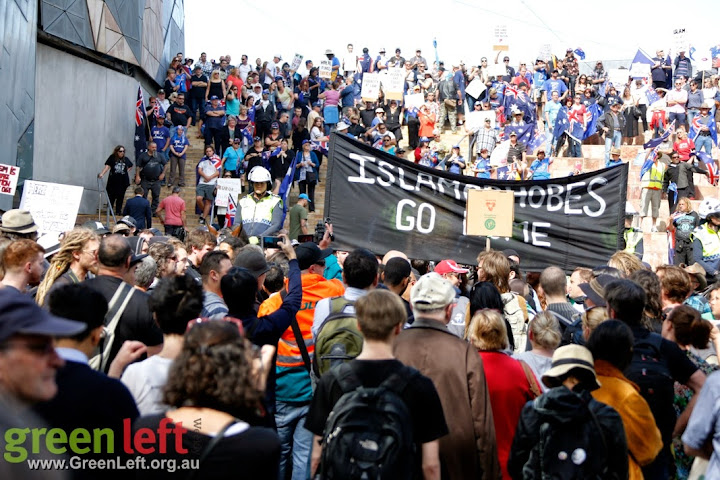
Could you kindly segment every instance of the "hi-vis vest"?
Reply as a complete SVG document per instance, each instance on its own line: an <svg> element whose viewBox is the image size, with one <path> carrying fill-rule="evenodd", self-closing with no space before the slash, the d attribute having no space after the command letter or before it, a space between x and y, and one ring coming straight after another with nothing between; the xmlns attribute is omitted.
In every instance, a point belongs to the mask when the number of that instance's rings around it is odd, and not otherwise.
<svg viewBox="0 0 720 480"><path fill-rule="evenodd" d="M316 303L324 298L329 298L343 295L345 288L340 280L327 280L320 275L305 272L302 276L302 298L300 310L296 313L296 319L311 359L314 353L314 341L311 330L313 323ZM281 367L302 367L304 363L292 329L288 327L278 342L276 366ZM258 312L258 317L266 316L279 309L283 301L282 296L277 292L262 303ZM287 288L287 279L284 287Z"/></svg>
<svg viewBox="0 0 720 480"><path fill-rule="evenodd" d="M263 196L260 200L256 200L252 193L241 198L238 204L238 208L245 233L249 236L258 235L267 229L272 224L273 210L282 201L279 196L269 193ZM256 224L263 226L258 228Z"/></svg>
<svg viewBox="0 0 720 480"><path fill-rule="evenodd" d="M641 183L642 188L661 190L662 189L663 179L666 168L665 164L658 161L652 165L642 178Z"/></svg>
<svg viewBox="0 0 720 480"><path fill-rule="evenodd" d="M696 228L693 234L695 239L699 239L702 245L702 254L703 260L715 260L720 258L720 237L718 233L709 229L707 223Z"/></svg>
<svg viewBox="0 0 720 480"><path fill-rule="evenodd" d="M630 228L625 229L623 236L626 243L626 247L624 251L631 254L634 254L638 244L643 240L643 232L634 228L630 227Z"/></svg>

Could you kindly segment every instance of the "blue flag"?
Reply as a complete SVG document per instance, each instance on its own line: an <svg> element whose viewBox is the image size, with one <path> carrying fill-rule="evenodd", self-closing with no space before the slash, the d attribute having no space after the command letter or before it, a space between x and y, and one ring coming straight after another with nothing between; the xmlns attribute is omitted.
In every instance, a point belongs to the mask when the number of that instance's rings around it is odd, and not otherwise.
<svg viewBox="0 0 720 480"><path fill-rule="evenodd" d="M656 90L651 86L648 86L647 90L646 91L646 97L648 101L648 104L651 105L657 101L660 100L660 97Z"/></svg>
<svg viewBox="0 0 720 480"><path fill-rule="evenodd" d="M647 142L643 144L643 148L647 149L652 148L656 148L670 137L674 130L674 123L672 123L663 133L660 137L652 139Z"/></svg>
<svg viewBox="0 0 720 480"><path fill-rule="evenodd" d="M690 128L687 136L695 142L700 133L700 128L703 126L700 122L701 116L696 115L691 123ZM716 123L713 117L709 116L709 122L707 125L712 140L715 145L718 144Z"/></svg>
<svg viewBox="0 0 720 480"><path fill-rule="evenodd" d="M535 127L535 123L530 123L520 126L513 126L509 125L505 127L504 134L505 138L509 138L510 132L515 132L517 135L517 142L528 146L533 139Z"/></svg>
<svg viewBox="0 0 720 480"><path fill-rule="evenodd" d="M719 175L718 168L715 162L711 156L704 152L699 151L694 154L705 164L708 171L708 179L711 184L715 185Z"/></svg>
<svg viewBox="0 0 720 480"><path fill-rule="evenodd" d="M535 132L531 140L527 146L527 153L533 153L545 143L546 139L545 134L540 132L536 127Z"/></svg>
<svg viewBox="0 0 720 480"><path fill-rule="evenodd" d="M656 159L658 147L655 147L651 152L644 162L641 168L640 175L640 179L651 169L654 163L655 157Z"/></svg>
<svg viewBox="0 0 720 480"><path fill-rule="evenodd" d="M143 98L142 90L140 86L138 86L138 92L136 101L135 116L135 130L134 143L136 164L141 153L147 151L146 120L147 120L146 115Z"/></svg>
<svg viewBox="0 0 720 480"><path fill-rule="evenodd" d="M581 60L585 60L586 54L585 56L585 52L579 47L575 49L574 52Z"/></svg>
<svg viewBox="0 0 720 480"><path fill-rule="evenodd" d="M593 135L597 132L597 122L602 113L601 107L597 103L590 105L587 109L588 113L591 115L589 120L587 123L582 139L586 139Z"/></svg>
<svg viewBox="0 0 720 480"><path fill-rule="evenodd" d="M279 188L278 193L283 202L283 215L281 224L283 224L288 210L288 199L292 184L294 180L297 163L303 152L298 152L295 157L291 162Z"/></svg>
<svg viewBox="0 0 720 480"><path fill-rule="evenodd" d="M696 48L693 46L691 46L689 50L689 58L694 61L695 61L694 57L693 56L696 51Z"/></svg>
<svg viewBox="0 0 720 480"><path fill-rule="evenodd" d="M568 130L569 126L568 111L567 107L562 106L560 109L556 118L555 124L553 132L553 137L556 139L560 138L560 136Z"/></svg>
<svg viewBox="0 0 720 480"><path fill-rule="evenodd" d="M668 189L667 187L668 192L673 192L673 203L677 203L677 196L678 194L677 189L677 185L676 183L671 181L670 183L669 181Z"/></svg>

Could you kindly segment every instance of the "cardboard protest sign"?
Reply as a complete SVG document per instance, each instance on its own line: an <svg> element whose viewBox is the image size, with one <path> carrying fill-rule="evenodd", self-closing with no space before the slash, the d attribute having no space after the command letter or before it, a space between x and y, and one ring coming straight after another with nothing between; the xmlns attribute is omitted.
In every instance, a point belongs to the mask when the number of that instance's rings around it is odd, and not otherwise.
<svg viewBox="0 0 720 480"><path fill-rule="evenodd" d="M380 89L380 78L379 74L375 73L364 73L362 80L361 96L364 101L369 101L373 102L377 100L379 95Z"/></svg>
<svg viewBox="0 0 720 480"><path fill-rule="evenodd" d="M232 196L232 198L237 199L242 193L242 178L218 178L217 183L217 194L215 200L215 207L228 207L228 196Z"/></svg>
<svg viewBox="0 0 720 480"><path fill-rule="evenodd" d="M493 39L493 51L506 51L509 49L508 40L508 29L506 24L500 24L495 26L494 30Z"/></svg>
<svg viewBox="0 0 720 480"><path fill-rule="evenodd" d="M624 227L625 205L629 164L570 177L531 181L506 181L478 179L421 166L373 148L344 136L333 133L331 137L325 199L325 215L332 218L339 249L365 248L378 253L398 248L412 258L438 259L451 257L459 263L474 264L478 253L485 249L485 239L465 234L466 209L470 191L490 189L512 192L514 199L514 215L510 238L491 238L491 247L497 250L514 248L523 259L523 267L529 271L556 264L569 273L578 265L603 265L620 246Z"/></svg>
<svg viewBox="0 0 720 480"><path fill-rule="evenodd" d="M474 78L468 85L465 90L467 94L476 99L479 99L482 94L486 89L486 85L478 78Z"/></svg>
<svg viewBox="0 0 720 480"><path fill-rule="evenodd" d="M423 105L425 101L423 93L413 94L405 95L404 99L405 107L409 109L414 108L418 109Z"/></svg>
<svg viewBox="0 0 720 480"><path fill-rule="evenodd" d="M328 60L321 60L320 63L318 73L320 78L327 79L331 79L332 69L332 62Z"/></svg>
<svg viewBox="0 0 720 480"><path fill-rule="evenodd" d="M625 85L627 85L630 74L630 71L626 69L608 69L608 83L613 85L620 95Z"/></svg>
<svg viewBox="0 0 720 480"><path fill-rule="evenodd" d="M69 185L25 180L21 199L20 208L31 212L34 222L38 225L40 233L61 233L74 228L84 187Z"/></svg>
<svg viewBox="0 0 720 480"><path fill-rule="evenodd" d="M290 69L294 71L298 70L302 62L303 56L299 54L295 54Z"/></svg>
<svg viewBox="0 0 720 480"><path fill-rule="evenodd" d="M383 90L385 94L385 98L388 99L402 100L403 96L405 76L405 68L389 68L387 75L382 78Z"/></svg>
<svg viewBox="0 0 720 480"><path fill-rule="evenodd" d="M17 183L20 171L20 167L9 165L0 164L0 193L13 196L16 190Z"/></svg>
<svg viewBox="0 0 720 480"><path fill-rule="evenodd" d="M465 224L465 235L489 236L494 237L512 237L513 233L514 206L515 204L514 193L510 191L488 189L488 190L468 190Z"/></svg>
<svg viewBox="0 0 720 480"><path fill-rule="evenodd" d="M688 41L685 28L677 28L673 30L673 35L672 39L673 43L673 49L672 51L673 55L677 55L681 51L685 52L689 52Z"/></svg>

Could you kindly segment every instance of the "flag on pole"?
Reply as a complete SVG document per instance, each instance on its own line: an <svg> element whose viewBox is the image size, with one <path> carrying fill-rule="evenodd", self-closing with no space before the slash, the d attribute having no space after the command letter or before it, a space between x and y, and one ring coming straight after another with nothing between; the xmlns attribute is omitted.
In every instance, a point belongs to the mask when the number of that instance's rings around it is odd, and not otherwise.
<svg viewBox="0 0 720 480"><path fill-rule="evenodd" d="M671 123L667 129L663 133L660 137L650 140L644 144L643 143L643 148L647 149L651 148L655 148L657 147L667 140L674 131L675 125L674 123Z"/></svg>
<svg viewBox="0 0 720 480"><path fill-rule="evenodd" d="M298 160L301 156L303 152L298 152L295 157L291 162L278 190L278 195L281 197L283 205L283 215L281 224L283 224L288 210L288 197L295 177L296 167Z"/></svg>
<svg viewBox="0 0 720 480"><path fill-rule="evenodd" d="M136 101L135 116L135 133L134 140L135 156L136 164L141 153L147 151L147 140L145 124L146 122L146 116L142 91L141 87L138 85L138 92Z"/></svg>
<svg viewBox="0 0 720 480"><path fill-rule="evenodd" d="M691 123L690 128L687 136L695 142L700 133L700 128L704 126L704 125L700 123L701 115L696 115ZM710 136L714 144L717 145L718 144L716 123L712 116L708 116L710 122L706 124L709 130Z"/></svg>
<svg viewBox="0 0 720 480"><path fill-rule="evenodd" d="M586 55L582 48L578 47L578 48L574 50L574 52L581 60L585 60Z"/></svg>
<svg viewBox="0 0 720 480"><path fill-rule="evenodd" d="M228 205L226 210L224 228L231 228L233 225L237 207L236 204L236 200L234 199L232 194L228 194Z"/></svg>
<svg viewBox="0 0 720 480"><path fill-rule="evenodd" d="M651 169L657 156L658 151L659 149L659 145L652 149L650 153L643 164L641 168L640 175L640 179Z"/></svg>
<svg viewBox="0 0 720 480"><path fill-rule="evenodd" d="M695 154L705 165L708 171L708 179L711 184L715 185L719 177L718 174L718 168L715 162L711 156L706 153L698 150Z"/></svg>

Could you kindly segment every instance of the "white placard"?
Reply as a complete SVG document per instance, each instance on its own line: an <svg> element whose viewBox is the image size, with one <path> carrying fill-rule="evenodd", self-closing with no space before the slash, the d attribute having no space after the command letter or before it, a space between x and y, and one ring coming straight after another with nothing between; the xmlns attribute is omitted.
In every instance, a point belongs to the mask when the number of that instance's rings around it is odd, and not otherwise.
<svg viewBox="0 0 720 480"><path fill-rule="evenodd" d="M673 30L673 55L677 55L680 51L689 52L687 39L686 32L686 28L677 28Z"/></svg>
<svg viewBox="0 0 720 480"><path fill-rule="evenodd" d="M52 233L59 234L74 228L84 187L27 180L24 183L23 192L19 208L30 211L34 221L38 226L41 234Z"/></svg>
<svg viewBox="0 0 720 480"><path fill-rule="evenodd" d="M630 75L630 71L626 69L608 69L608 82L613 85L620 95L622 93L622 89L626 86L628 82L628 78Z"/></svg>
<svg viewBox="0 0 720 480"><path fill-rule="evenodd" d="M495 126L496 116L496 112L492 110L484 111L486 110L474 111L474 110L466 114L466 125L469 130L474 131L484 128L485 120L487 118L489 118L491 122L491 126L494 130Z"/></svg>
<svg viewBox="0 0 720 480"><path fill-rule="evenodd" d="M361 97L365 101L375 101L378 99L380 88L380 78L378 73L364 73L362 79Z"/></svg>
<svg viewBox="0 0 720 480"><path fill-rule="evenodd" d="M651 65L645 63L637 62L631 65L630 74L633 78L644 78L651 77Z"/></svg>
<svg viewBox="0 0 720 480"><path fill-rule="evenodd" d="M420 93L416 93L418 94L413 94L405 95L404 99L405 107L409 109L414 108L420 109L420 107L424 104L425 100L424 98L424 94Z"/></svg>
<svg viewBox="0 0 720 480"><path fill-rule="evenodd" d="M507 75L507 71L506 66L502 62L497 64L490 64L487 69L487 75L490 76L501 77Z"/></svg>
<svg viewBox="0 0 720 480"><path fill-rule="evenodd" d="M550 58L552 54L552 48L551 44L543 44L539 52L538 57L539 58L546 60Z"/></svg>
<svg viewBox="0 0 720 480"><path fill-rule="evenodd" d="M329 79L331 78L332 70L332 62L328 60L322 60L320 61L319 70L319 76L320 78Z"/></svg>
<svg viewBox="0 0 720 480"><path fill-rule="evenodd" d="M493 50L499 50L501 51L508 50L508 30L507 25L503 24L499 24L494 27L493 42Z"/></svg>
<svg viewBox="0 0 720 480"><path fill-rule="evenodd" d="M478 78L474 78L468 85L465 90L468 95L478 100L482 94L486 89L486 85Z"/></svg>
<svg viewBox="0 0 720 480"><path fill-rule="evenodd" d="M302 62L303 56L299 54L295 54L290 69L297 72Z"/></svg>
<svg viewBox="0 0 720 480"><path fill-rule="evenodd" d="M217 183L217 194L215 200L215 207L228 207L228 197L231 196L237 201L238 197L242 194L242 178L218 178Z"/></svg>
<svg viewBox="0 0 720 480"><path fill-rule="evenodd" d="M694 64L696 71L700 72L703 70L709 70L713 68L712 63L712 52L708 49L698 49L694 55L695 59Z"/></svg>
<svg viewBox="0 0 720 480"><path fill-rule="evenodd" d="M20 167L9 165L0 164L0 194L14 195L16 190L17 183L20 171Z"/></svg>
<svg viewBox="0 0 720 480"><path fill-rule="evenodd" d="M382 78L383 91L384 91L386 99L402 100L405 80L406 70L403 68L389 68L386 76Z"/></svg>

